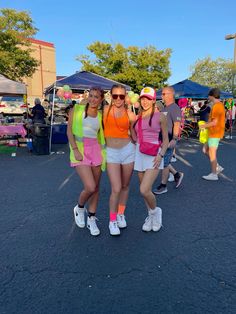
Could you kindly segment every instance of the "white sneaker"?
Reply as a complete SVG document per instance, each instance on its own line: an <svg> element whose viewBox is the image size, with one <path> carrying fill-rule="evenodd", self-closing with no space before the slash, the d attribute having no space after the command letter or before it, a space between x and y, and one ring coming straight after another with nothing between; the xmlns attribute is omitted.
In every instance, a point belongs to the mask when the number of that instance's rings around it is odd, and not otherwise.
<svg viewBox="0 0 236 314"><path fill-rule="evenodd" d="M83 228L85 227L85 208L79 208L77 204L74 208L74 216L75 222L78 227Z"/></svg>
<svg viewBox="0 0 236 314"><path fill-rule="evenodd" d="M218 179L218 175L214 173L210 173L209 175L203 176L202 177L203 179L211 181L217 181Z"/></svg>
<svg viewBox="0 0 236 314"><path fill-rule="evenodd" d="M126 216L122 214L118 214L117 217L117 221L119 229L120 228L125 228L127 227L127 223L125 217Z"/></svg>
<svg viewBox="0 0 236 314"><path fill-rule="evenodd" d="M169 173L168 182L174 182L175 180L174 175L171 173Z"/></svg>
<svg viewBox="0 0 236 314"><path fill-rule="evenodd" d="M143 225L142 228L143 231L148 232L152 230L152 223L153 215L151 215L150 212L148 216L147 216Z"/></svg>
<svg viewBox="0 0 236 314"><path fill-rule="evenodd" d="M231 138L230 135L226 135L225 138L226 139L230 139Z"/></svg>
<svg viewBox="0 0 236 314"><path fill-rule="evenodd" d="M109 224L110 235L120 235L120 229L119 229L117 221L110 221Z"/></svg>
<svg viewBox="0 0 236 314"><path fill-rule="evenodd" d="M223 167L218 164L217 163L216 171L217 175L223 171L225 169Z"/></svg>
<svg viewBox="0 0 236 314"><path fill-rule="evenodd" d="M177 161L176 157L174 156L172 156L171 161L173 163Z"/></svg>
<svg viewBox="0 0 236 314"><path fill-rule="evenodd" d="M92 217L88 217L87 220L87 227L90 231L90 234L94 236L98 236L100 233L100 231L97 226L96 222L97 218L94 216L90 216Z"/></svg>
<svg viewBox="0 0 236 314"><path fill-rule="evenodd" d="M151 213L152 217L152 230L155 232L159 231L162 226L162 209L158 207L156 207L156 209L152 211L154 213Z"/></svg>

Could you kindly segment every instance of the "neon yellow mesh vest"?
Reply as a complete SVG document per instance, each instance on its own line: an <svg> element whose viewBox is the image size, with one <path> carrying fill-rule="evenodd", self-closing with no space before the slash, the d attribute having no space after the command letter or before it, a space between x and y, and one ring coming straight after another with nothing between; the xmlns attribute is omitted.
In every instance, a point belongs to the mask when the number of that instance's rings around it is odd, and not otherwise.
<svg viewBox="0 0 236 314"><path fill-rule="evenodd" d="M85 106L77 104L74 107L73 119L72 126L72 132L73 134L76 138L76 144L78 148L82 155L84 154L83 133L83 127L82 129L83 121L83 114L85 110ZM98 110L99 130L97 137L98 141L101 146L102 159L102 163L101 167L102 171L105 171L106 167L106 158L105 141L102 123L102 115ZM77 163L79 162L75 159L73 150L70 144L70 161L73 163Z"/></svg>

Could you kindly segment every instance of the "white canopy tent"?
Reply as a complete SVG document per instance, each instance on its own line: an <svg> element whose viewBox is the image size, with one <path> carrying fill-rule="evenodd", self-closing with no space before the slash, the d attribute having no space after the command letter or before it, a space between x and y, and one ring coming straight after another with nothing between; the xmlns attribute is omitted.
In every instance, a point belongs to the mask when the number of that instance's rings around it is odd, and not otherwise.
<svg viewBox="0 0 236 314"><path fill-rule="evenodd" d="M8 94L20 95L25 95L27 92L26 85L23 83L18 82L11 80L0 74L0 94L5 94L10 95Z"/></svg>

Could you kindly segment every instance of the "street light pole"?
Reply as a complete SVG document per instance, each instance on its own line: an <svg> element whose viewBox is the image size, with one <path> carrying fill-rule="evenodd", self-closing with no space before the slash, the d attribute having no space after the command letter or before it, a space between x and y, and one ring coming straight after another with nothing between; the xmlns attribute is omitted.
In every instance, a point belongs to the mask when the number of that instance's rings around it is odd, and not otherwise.
<svg viewBox="0 0 236 314"><path fill-rule="evenodd" d="M225 40L229 40L234 39L234 65L232 79L232 93L234 93L235 80L236 76L235 74L236 66L236 33L234 34L230 34L225 36ZM232 140L232 133L233 129L232 122L232 108L230 104L230 137Z"/></svg>
<svg viewBox="0 0 236 314"><path fill-rule="evenodd" d="M236 33L234 34L230 34L225 36L225 40L229 40L234 39L234 64L236 67ZM233 73L234 73L233 77L233 81L232 88L234 88L235 71L235 70L234 68Z"/></svg>

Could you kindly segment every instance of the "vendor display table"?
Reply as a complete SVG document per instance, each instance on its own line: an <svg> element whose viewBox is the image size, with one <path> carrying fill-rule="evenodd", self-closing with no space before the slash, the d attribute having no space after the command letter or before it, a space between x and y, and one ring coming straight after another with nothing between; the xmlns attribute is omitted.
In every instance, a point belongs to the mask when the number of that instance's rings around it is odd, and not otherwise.
<svg viewBox="0 0 236 314"><path fill-rule="evenodd" d="M0 125L0 136L7 135L19 135L23 137L25 137L27 133L23 125L24 124L19 124L15 125Z"/></svg>

